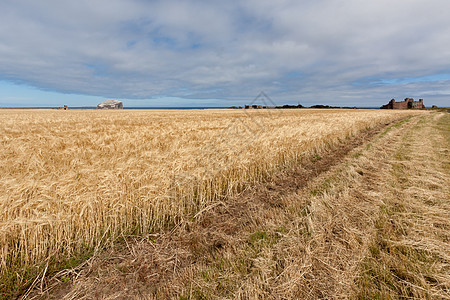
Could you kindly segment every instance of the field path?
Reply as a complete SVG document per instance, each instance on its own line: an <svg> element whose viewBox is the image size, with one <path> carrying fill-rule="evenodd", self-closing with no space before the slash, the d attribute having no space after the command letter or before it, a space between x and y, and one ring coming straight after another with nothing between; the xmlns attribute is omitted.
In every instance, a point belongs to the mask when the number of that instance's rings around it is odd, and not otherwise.
<svg viewBox="0 0 450 300"><path fill-rule="evenodd" d="M450 240L449 145L449 113L433 113L408 118L393 124L377 128L302 162L301 166L277 173L267 182L255 185L233 198L215 202L198 213L183 220L169 232L156 233L143 237L128 237L121 243L101 252L78 269L62 271L47 284L52 288L43 292L37 290L27 295L27 299L219 299L306 299L329 298L397 298L401 296L417 298L450 299L450 256L448 244Z"/></svg>

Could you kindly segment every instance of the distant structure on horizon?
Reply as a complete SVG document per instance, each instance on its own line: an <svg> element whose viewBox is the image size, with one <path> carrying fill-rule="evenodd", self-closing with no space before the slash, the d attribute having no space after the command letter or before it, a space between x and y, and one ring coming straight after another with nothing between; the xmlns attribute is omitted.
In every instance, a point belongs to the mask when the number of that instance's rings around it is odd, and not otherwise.
<svg viewBox="0 0 450 300"><path fill-rule="evenodd" d="M405 98L405 100L401 102L396 102L394 98L387 104L380 107L382 109L424 109L425 107L423 103L423 99L418 99L420 100L415 102L413 98Z"/></svg>
<svg viewBox="0 0 450 300"><path fill-rule="evenodd" d="M263 106L261 105L245 105L244 109L263 109Z"/></svg>
<svg viewBox="0 0 450 300"><path fill-rule="evenodd" d="M107 100L97 105L97 109L123 109L123 104L121 101L115 100Z"/></svg>

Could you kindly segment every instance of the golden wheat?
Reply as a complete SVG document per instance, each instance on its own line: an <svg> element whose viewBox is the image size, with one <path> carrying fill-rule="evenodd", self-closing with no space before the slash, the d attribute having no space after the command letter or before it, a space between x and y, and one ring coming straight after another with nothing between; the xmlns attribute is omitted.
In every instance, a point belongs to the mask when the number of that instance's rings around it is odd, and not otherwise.
<svg viewBox="0 0 450 300"><path fill-rule="evenodd" d="M164 228L179 221L182 217L204 208L212 200L226 196L240 190L248 183L262 179L277 168L299 162L302 158L366 129L418 112L404 111L334 110L259 110L252 111L236 110L155 111L142 110L107 111L85 110L60 111L52 110L0 110L0 249L1 276L22 269L43 265L54 257L69 257L85 248L95 246L105 234L111 238L130 233L141 233Z"/></svg>

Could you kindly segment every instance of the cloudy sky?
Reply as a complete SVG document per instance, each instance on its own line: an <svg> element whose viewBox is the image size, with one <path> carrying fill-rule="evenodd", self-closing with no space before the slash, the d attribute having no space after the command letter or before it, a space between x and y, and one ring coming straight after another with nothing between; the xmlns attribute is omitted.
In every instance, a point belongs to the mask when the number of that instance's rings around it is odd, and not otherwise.
<svg viewBox="0 0 450 300"><path fill-rule="evenodd" d="M446 0L280 0L212 1L90 0L0 0L0 106L93 106L108 98L123 100L125 106L226 106L250 103L262 90L277 104L289 103L370 106L380 106L392 98L401 99L408 97L423 98L426 105L450 106L450 1Z"/></svg>

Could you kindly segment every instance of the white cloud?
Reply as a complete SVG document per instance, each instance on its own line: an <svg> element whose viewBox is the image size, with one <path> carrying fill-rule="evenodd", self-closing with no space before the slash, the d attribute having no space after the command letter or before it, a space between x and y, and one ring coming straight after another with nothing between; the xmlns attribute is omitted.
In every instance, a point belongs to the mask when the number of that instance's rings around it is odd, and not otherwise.
<svg viewBox="0 0 450 300"><path fill-rule="evenodd" d="M270 1L266 0L232 1L132 1L118 0L108 1L4 0L0 12L0 79L15 81L50 90L116 98L147 98L158 96L217 99L251 99L263 89L279 102L299 99L308 103L357 104L358 97L370 106L395 96L407 97L435 91L434 96L441 106L448 98L448 91L442 81L416 82L412 84L375 84L365 78L386 79L417 77L450 72L450 41L447 36L450 29L450 2L443 0L386 0L368 1L346 0Z"/></svg>

